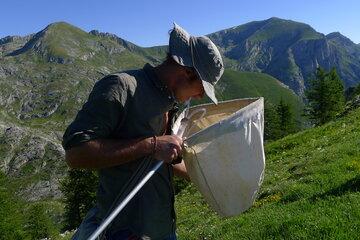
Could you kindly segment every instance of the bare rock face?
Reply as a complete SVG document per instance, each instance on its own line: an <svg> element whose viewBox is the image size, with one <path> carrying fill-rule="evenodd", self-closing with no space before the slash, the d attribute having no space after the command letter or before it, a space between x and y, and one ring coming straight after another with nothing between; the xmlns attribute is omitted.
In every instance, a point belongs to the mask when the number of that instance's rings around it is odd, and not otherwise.
<svg viewBox="0 0 360 240"><path fill-rule="evenodd" d="M27 183L18 188L17 194L26 200L31 201L36 201L47 198L57 199L61 198L62 194L59 188L60 181L63 177L66 170L66 165L64 159L64 150L60 144L59 139L53 136L46 135L33 129L21 127L13 125L0 124L0 153L1 159L0 166L0 170L6 174L11 179L15 181L23 181Z"/></svg>
<svg viewBox="0 0 360 240"><path fill-rule="evenodd" d="M0 170L6 173L8 172L13 156L14 158L15 151L14 153L15 148L19 145L21 140L24 135L24 130L16 126L10 127L4 125L0 125L1 126L0 131L0 145L1 149L0 154L2 157L0 164Z"/></svg>
<svg viewBox="0 0 360 240"><path fill-rule="evenodd" d="M3 133L4 138L5 142L9 143L11 146L15 146L18 145L21 140L25 134L25 130L19 127L15 126L9 126L11 127L6 127Z"/></svg>
<svg viewBox="0 0 360 240"><path fill-rule="evenodd" d="M45 180L41 180L35 183L28 185L25 189L18 193L21 196L28 201L38 201L47 198L55 199L59 199L63 196L59 188L59 179L53 178L55 179Z"/></svg>
<svg viewBox="0 0 360 240"><path fill-rule="evenodd" d="M26 44L26 43L32 36L33 35L29 35L24 37L16 36L7 36L3 38L0 39L0 58L3 56L5 56L13 51L22 47Z"/></svg>
<svg viewBox="0 0 360 240"><path fill-rule="evenodd" d="M19 150L15 155L11 162L10 168L8 170L8 174L14 174L18 173L21 168L25 165L33 161L35 161L44 157L45 153L45 146L47 143L44 139L37 137L30 137L30 138L24 145L20 146Z"/></svg>

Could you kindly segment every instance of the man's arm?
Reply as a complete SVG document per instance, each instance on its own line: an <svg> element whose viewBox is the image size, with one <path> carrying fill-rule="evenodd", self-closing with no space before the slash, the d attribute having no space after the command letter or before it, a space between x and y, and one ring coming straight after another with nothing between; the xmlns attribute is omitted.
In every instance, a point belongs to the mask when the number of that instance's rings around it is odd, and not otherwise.
<svg viewBox="0 0 360 240"><path fill-rule="evenodd" d="M151 139L147 138L146 139L128 140L99 139L93 140L83 143L79 145L66 150L65 158L69 166L72 168L99 169L102 168L110 167L123 164L142 157L152 154L153 149L152 148Z"/></svg>
<svg viewBox="0 0 360 240"><path fill-rule="evenodd" d="M183 160L181 163L174 165L173 166L174 174L179 177L187 180L190 181L190 178L187 172L186 166L185 165Z"/></svg>
<svg viewBox="0 0 360 240"><path fill-rule="evenodd" d="M164 136L156 137L156 141L152 141L152 137L150 138L130 140L100 139L92 140L66 150L65 158L68 164L72 168L99 169L120 165L153 154L156 159L169 163L173 160L177 158L178 154L182 151L181 147L182 141L179 137L172 135L166 135Z"/></svg>

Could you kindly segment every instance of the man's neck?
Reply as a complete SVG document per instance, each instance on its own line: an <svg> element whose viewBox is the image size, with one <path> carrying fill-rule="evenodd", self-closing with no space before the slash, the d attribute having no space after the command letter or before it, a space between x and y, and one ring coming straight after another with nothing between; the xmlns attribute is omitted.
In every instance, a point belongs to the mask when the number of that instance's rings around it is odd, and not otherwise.
<svg viewBox="0 0 360 240"><path fill-rule="evenodd" d="M173 92L173 85L170 79L172 79L169 76L170 73L167 67L163 64L160 65L155 67L154 69L156 77L160 80L169 91Z"/></svg>
<svg viewBox="0 0 360 240"><path fill-rule="evenodd" d="M174 93L174 82L172 81L173 77L172 75L176 73L174 72L173 72L169 66L164 63L160 65L155 67L154 70L156 76L159 80L164 86L170 97L171 96L177 103L177 100Z"/></svg>

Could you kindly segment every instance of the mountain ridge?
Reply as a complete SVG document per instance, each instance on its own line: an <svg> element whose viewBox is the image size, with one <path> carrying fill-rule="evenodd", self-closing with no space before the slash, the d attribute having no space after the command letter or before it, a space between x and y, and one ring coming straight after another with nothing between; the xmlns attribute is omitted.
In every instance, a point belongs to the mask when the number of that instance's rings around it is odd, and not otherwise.
<svg viewBox="0 0 360 240"><path fill-rule="evenodd" d="M275 77L287 85L302 97L310 79L313 78L316 68L320 66L328 70L332 67L336 68L346 87L353 86L360 82L360 50L357 45L350 40L346 41L346 37L340 34L336 34L338 38L334 38L335 33L328 35L329 40L325 35L314 30L310 25L290 20L286 20L277 18L272 18L262 21L255 21L223 30L207 35L219 46L221 51L224 56L227 67L244 71L251 71L267 73Z"/></svg>
<svg viewBox="0 0 360 240"><path fill-rule="evenodd" d="M317 67L323 67L326 71L335 66L346 88L357 85L360 81L360 47L345 36L338 32L331 33L326 35L318 32L308 24L295 21L273 17L265 20L254 21L207 34L219 48L224 58L225 66L236 70L266 73L278 79L293 90L299 95L303 97L310 80L313 78ZM62 63L73 63L75 59L85 60L94 58L95 54L103 49L109 54L117 53L126 50L135 55L141 56L144 60L159 64L168 50L166 45L143 48L111 33L103 33L97 30L93 30L88 33L66 22L58 22L49 25L41 31L35 34L22 37L31 39L22 48L14 50L16 47L9 47L12 38L17 39L18 43L13 46L20 46L25 40L20 37L7 37L0 39L0 58L10 54L14 55L23 52L34 45L47 61ZM35 37L50 31L67 28L67 31L83 35L86 41L77 43L72 42L66 43L66 39L58 36L52 38L53 44L43 46L41 42L35 45ZM104 44L97 46L93 46L99 39L103 39ZM110 42L116 42L118 46L114 47ZM100 59L93 60L101 62L105 56ZM15 51L9 54L9 48Z"/></svg>

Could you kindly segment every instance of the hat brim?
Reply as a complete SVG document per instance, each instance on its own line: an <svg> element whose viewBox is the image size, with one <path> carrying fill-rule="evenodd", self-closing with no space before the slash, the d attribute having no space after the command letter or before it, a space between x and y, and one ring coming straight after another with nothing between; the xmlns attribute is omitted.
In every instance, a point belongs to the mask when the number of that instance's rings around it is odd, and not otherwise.
<svg viewBox="0 0 360 240"><path fill-rule="evenodd" d="M218 103L218 101L215 95L215 90L214 85L213 85L210 83L206 81L202 80L202 83L204 90L206 94L212 101L214 103L217 105Z"/></svg>

